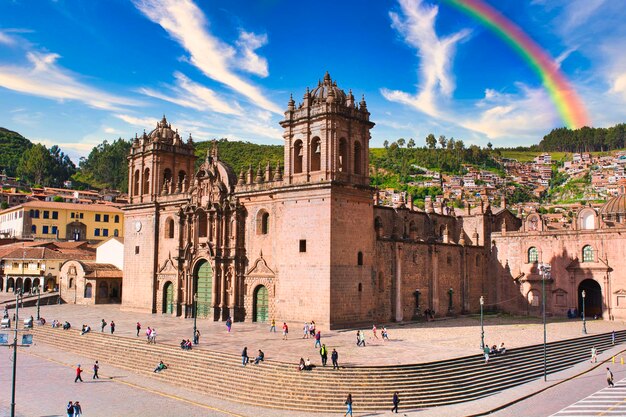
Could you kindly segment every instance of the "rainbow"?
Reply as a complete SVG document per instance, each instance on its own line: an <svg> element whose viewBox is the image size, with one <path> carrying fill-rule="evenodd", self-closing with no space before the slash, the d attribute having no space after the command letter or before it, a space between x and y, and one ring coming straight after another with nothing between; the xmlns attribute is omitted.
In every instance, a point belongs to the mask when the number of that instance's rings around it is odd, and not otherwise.
<svg viewBox="0 0 626 417"><path fill-rule="evenodd" d="M575 91L552 59L544 50L516 25L482 0L443 0L478 20L491 29L514 48L540 77L544 86L548 92L566 126L571 129L579 128L590 124L585 107Z"/></svg>

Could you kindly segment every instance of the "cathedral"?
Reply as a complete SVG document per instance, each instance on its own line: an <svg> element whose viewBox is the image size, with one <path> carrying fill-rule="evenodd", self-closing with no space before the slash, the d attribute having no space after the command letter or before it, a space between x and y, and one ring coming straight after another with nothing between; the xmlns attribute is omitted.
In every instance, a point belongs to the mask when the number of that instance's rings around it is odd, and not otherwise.
<svg viewBox="0 0 626 417"><path fill-rule="evenodd" d="M411 201L392 207L377 205L375 190L369 184L369 131L374 127L365 99L357 100L349 90L346 94L327 73L314 89L307 88L300 103L290 98L282 122L284 145L284 166L269 164L263 168L236 173L220 159L216 144L198 165L191 136L184 140L164 117L151 132L135 138L128 157L130 204L124 207L125 232L122 307L126 309L219 321L311 321L338 329L352 324L412 320L431 310L438 316L478 312L482 295L488 308L536 315L542 287L545 283L548 313L561 314L578 305L582 289L594 298L592 309L606 318L620 317L626 295L613 266L626 258L614 256L626 215L583 209L573 230L553 230L535 213L513 215L504 205L493 207L487 202L459 210L427 199L424 211L414 208ZM552 262L551 275L545 274L544 264Z"/></svg>

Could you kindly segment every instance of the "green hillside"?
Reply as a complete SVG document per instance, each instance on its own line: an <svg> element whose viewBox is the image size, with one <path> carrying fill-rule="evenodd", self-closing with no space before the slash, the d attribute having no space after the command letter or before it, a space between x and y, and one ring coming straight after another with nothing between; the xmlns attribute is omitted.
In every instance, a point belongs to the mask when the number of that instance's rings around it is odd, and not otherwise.
<svg viewBox="0 0 626 417"><path fill-rule="evenodd" d="M0 171L5 170L8 176L15 176L18 164L24 152L32 147L32 143L21 135L19 133L0 127Z"/></svg>
<svg viewBox="0 0 626 417"><path fill-rule="evenodd" d="M219 158L233 168L237 176L242 170L246 170L251 166L256 170L260 164L264 168L269 160L273 169L279 161L283 167L284 155L282 145L265 145L239 141L230 141L221 138L218 142ZM198 157L198 165L204 160L208 150L212 145L212 141L204 141L195 144L195 152Z"/></svg>

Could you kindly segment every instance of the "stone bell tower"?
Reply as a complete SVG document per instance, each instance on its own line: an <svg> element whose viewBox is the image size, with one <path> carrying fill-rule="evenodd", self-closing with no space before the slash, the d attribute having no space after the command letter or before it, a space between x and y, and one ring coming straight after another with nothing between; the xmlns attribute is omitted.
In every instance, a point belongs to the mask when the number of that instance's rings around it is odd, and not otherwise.
<svg viewBox="0 0 626 417"><path fill-rule="evenodd" d="M346 94L326 72L323 81L318 81L318 85L310 92L308 87L302 101L297 107L292 97L289 102L285 117L281 124L284 129L285 148L285 183L292 184L331 181L336 181L356 185L369 185L369 151L370 129L375 125L369 119L369 114L364 98L357 104L351 90Z"/></svg>

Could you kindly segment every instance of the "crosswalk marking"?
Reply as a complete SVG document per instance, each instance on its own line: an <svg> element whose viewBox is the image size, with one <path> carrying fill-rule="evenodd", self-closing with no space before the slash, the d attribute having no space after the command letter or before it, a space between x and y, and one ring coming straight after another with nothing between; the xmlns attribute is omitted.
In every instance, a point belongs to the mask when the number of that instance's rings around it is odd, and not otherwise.
<svg viewBox="0 0 626 417"><path fill-rule="evenodd" d="M615 384L615 387L606 387L571 405L557 412L549 417L587 417L610 416L626 416L626 378Z"/></svg>

